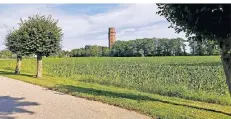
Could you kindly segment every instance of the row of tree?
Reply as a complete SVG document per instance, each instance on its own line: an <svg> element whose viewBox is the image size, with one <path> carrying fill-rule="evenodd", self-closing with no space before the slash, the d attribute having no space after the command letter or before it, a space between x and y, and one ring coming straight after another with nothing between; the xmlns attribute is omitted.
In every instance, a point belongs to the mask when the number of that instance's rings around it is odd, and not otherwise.
<svg viewBox="0 0 231 119"><path fill-rule="evenodd" d="M22 18L20 24L19 22L19 27L18 29L14 29L8 32L5 39L5 44L8 50L9 50L17 56L17 64L15 70L15 74L19 74L21 65L22 59L23 56L27 56L36 55L37 59L37 70L36 77L40 78L41 76L42 78L42 57L45 56L49 56L53 54L55 54L61 50L61 42L63 34L61 28L57 26L58 22L59 21L54 19L50 16L46 16L36 15L34 16L28 17L28 19L26 20L22 20Z"/></svg>
<svg viewBox="0 0 231 119"><path fill-rule="evenodd" d="M124 57L129 57L150 56L176 56L197 55L219 55L220 51L219 50L218 44L214 41L206 41L208 40L200 41L190 41L188 47L189 47L191 52L190 53L186 52L186 40L179 38L170 39L166 38L145 38L143 39L139 39L127 41L118 41L114 44L112 48L110 50L108 47L93 45L94 46L88 45L87 44L84 48L74 49L69 52L67 51L61 51L66 54L62 56L79 57L100 56L105 56Z"/></svg>
<svg viewBox="0 0 231 119"><path fill-rule="evenodd" d="M209 40L197 41L189 41L189 45L188 46L190 49L190 53L186 52L186 42L184 39L180 38L171 39L163 38L145 38L143 39L139 39L127 41L118 41L114 44L112 48L110 50L108 47L102 46L92 45L87 45L83 48L74 49L70 51L61 50L57 52L50 54L51 56L58 57L92 57L96 56L100 57L103 56L124 57L129 57L150 56L176 56L197 55L218 55L220 54L220 50L216 41ZM4 50L0 51L0 58L15 58L15 54L8 50ZM19 54L18 52L18 56L20 56Z"/></svg>
<svg viewBox="0 0 231 119"><path fill-rule="evenodd" d="M204 55L220 55L220 50L219 46L217 42L212 40L203 40L199 41L189 41L189 46L191 55L201 55L199 56Z"/></svg>
<svg viewBox="0 0 231 119"><path fill-rule="evenodd" d="M68 54L72 57L81 57L96 56L109 56L109 51L110 51L108 47L102 46L92 45L94 46L88 45L87 45L83 48L76 49L70 50L72 51Z"/></svg>
<svg viewBox="0 0 231 119"><path fill-rule="evenodd" d="M102 56L127 57L152 56L176 56L197 55L218 55L220 54L220 50L218 46L217 42L213 41L204 40L200 42L198 41L190 41L188 46L190 49L190 53L186 52L186 41L180 38L171 39L163 38L145 38L143 39L139 39L127 41L117 41L111 49L107 47L103 46L92 45L86 45L84 48L74 49L70 51L61 50L58 52L51 54L51 56L56 57L92 57L96 56L100 57ZM0 52L0 58L15 58L16 56L11 51L7 50L3 50L1 51ZM31 54L29 57L32 56Z"/></svg>
<svg viewBox="0 0 231 119"><path fill-rule="evenodd" d="M150 38L146 38L142 39L139 39L127 41L119 41L114 44L111 50L110 54L113 56L173 56L186 55L186 49L185 40L184 40L180 38L173 39L161 38L160 39L156 38L148 39Z"/></svg>

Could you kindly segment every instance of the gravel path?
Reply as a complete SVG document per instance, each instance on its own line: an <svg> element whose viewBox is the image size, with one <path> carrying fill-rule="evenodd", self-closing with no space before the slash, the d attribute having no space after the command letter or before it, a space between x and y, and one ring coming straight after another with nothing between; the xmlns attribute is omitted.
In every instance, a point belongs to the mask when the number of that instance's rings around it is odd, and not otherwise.
<svg viewBox="0 0 231 119"><path fill-rule="evenodd" d="M139 114L133 111L131 111L117 107L101 103L101 102L87 100L85 99L72 96L53 91L37 86L20 81L0 76L0 119L148 119L149 117Z"/></svg>

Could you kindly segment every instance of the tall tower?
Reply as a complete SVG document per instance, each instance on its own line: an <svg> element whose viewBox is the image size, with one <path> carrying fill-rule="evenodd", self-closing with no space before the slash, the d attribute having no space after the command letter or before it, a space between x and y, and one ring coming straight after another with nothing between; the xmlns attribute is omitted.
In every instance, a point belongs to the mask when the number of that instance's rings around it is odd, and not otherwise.
<svg viewBox="0 0 231 119"><path fill-rule="evenodd" d="M109 44L109 48L111 48L114 44L116 40L116 35L115 28L114 27L110 27L109 29L108 36Z"/></svg>

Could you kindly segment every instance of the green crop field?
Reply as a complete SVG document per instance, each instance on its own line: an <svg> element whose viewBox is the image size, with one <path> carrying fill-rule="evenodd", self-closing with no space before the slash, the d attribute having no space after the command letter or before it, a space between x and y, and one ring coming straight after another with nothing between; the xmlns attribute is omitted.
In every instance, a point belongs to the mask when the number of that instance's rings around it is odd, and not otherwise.
<svg viewBox="0 0 231 119"><path fill-rule="evenodd" d="M44 79L36 79L30 76L36 72L36 59L23 59L22 62L21 75L17 76L9 74L14 70L16 62L15 60L0 60L0 75L7 76L44 86L53 89L68 93L74 90L78 93L71 93L71 94L92 99L97 100L116 105L129 109L136 110L154 117L171 118L206 118L203 116L211 117L218 117L222 115L225 117L222 118L229 118L229 116L225 116L224 112L229 113L231 102L226 83L222 65L219 56L179 56L177 57L112 57L64 58L44 58L43 63L43 74L45 75ZM130 104L132 101L128 104L121 101L128 96L128 94L111 100L107 99L106 97L113 98L114 94L107 92L111 90L110 87L115 90L125 90L124 94L131 91L136 94L143 95L159 96L164 99L173 101L175 103L185 103L181 105L191 104L195 103L199 108L191 108L195 110L190 110L190 106L186 106L183 108L177 107L177 105L160 108L164 105L157 107L151 107L151 105L155 105L149 100L149 104L143 104L144 108L139 104L140 108L136 107L139 103ZM49 80L55 80L52 82L56 85L50 84L43 84L42 81ZM138 97L131 95L130 100L143 101ZM83 87L76 89L70 85L72 84L80 86L81 83ZM105 98L97 97L100 93L104 93ZM220 109L217 110L224 113L218 113L215 109L211 111L211 109L216 107ZM70 87L64 89L64 86L59 85L65 83ZM105 87L100 90L96 87ZM90 87L87 91L85 85ZM208 110L204 110L199 106L206 108ZM204 112L196 112L199 110L203 110ZM94 89L95 86L95 92L90 89ZM29 81L30 79L37 81ZM166 112L173 112L170 114ZM27 79L24 77L30 77ZM222 107L225 109L222 111Z"/></svg>

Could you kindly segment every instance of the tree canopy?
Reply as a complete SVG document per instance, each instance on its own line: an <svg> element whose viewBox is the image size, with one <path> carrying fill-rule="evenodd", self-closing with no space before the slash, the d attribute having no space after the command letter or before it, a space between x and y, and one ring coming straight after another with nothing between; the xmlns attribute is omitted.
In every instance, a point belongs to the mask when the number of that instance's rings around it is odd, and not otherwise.
<svg viewBox="0 0 231 119"><path fill-rule="evenodd" d="M230 34L231 25L230 23L231 5L227 4L157 4L159 9L157 13L163 16L170 22L171 22L171 26L170 27L174 28L177 33L181 32L182 31L186 33L186 36L194 39L198 39L198 37L207 37L205 38L220 40L229 37L231 33Z"/></svg>
<svg viewBox="0 0 231 119"><path fill-rule="evenodd" d="M52 53L56 53L57 51L61 50L61 43L63 32L62 34L62 29L57 25L58 21L53 19L52 16L47 16L49 17L39 15L35 15L35 16L30 17L29 16L27 20L22 20L21 18L21 23L19 23L20 27L19 26L19 31L21 31L21 34L20 34L24 42L23 45L29 52L35 54L39 56L48 56L52 54Z"/></svg>
<svg viewBox="0 0 231 119"><path fill-rule="evenodd" d="M31 52L26 50L28 49L25 47L24 46L25 41L24 40L22 37L22 31L18 30L12 30L14 31L9 31L6 36L5 40L5 44L8 50L9 50L13 53L17 55L19 57L26 56L24 55L29 55L30 53Z"/></svg>

